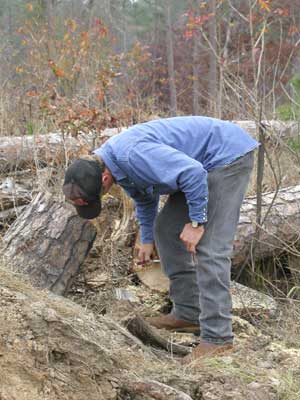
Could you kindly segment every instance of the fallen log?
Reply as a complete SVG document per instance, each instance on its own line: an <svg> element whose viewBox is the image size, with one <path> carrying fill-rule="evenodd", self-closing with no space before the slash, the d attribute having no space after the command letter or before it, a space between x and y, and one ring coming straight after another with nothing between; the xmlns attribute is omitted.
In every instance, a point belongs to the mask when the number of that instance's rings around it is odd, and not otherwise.
<svg viewBox="0 0 300 400"><path fill-rule="evenodd" d="M300 185L280 189L278 192L268 192L263 194L262 203L262 224L259 228L259 238L256 237L256 196L248 197L244 199L241 209L240 217L233 245L232 263L234 267L242 264L246 261L261 259L279 255L284 252L299 255L299 252L295 248L300 246ZM159 281L158 286L166 287L163 279L155 275L155 271L159 270L158 256L156 253L156 258L151 265L153 276L147 276L146 272L148 268L140 268L133 265L133 269L150 287L153 280ZM139 235L137 235L134 254L139 247ZM255 247L255 255L252 249Z"/></svg>
<svg viewBox="0 0 300 400"><path fill-rule="evenodd" d="M240 218L236 234L233 245L232 264L237 268L245 263L250 263L259 259L263 259L279 255L286 252L290 255L294 255L299 257L300 236L300 185L281 189L278 193L272 192L263 194L262 209L262 218L263 222L259 229L259 237L256 236L256 197L249 197L244 200L241 210ZM267 296L261 297L258 292L253 291L249 288L245 288L232 281L233 309L239 313L244 307L248 310L263 308L272 312L276 309L276 304ZM168 291L169 287L169 281L162 271L158 255L156 253L156 259L145 267L138 267L135 260L132 268L142 282L153 290L164 293ZM139 238L137 234L134 253L136 253L140 245ZM243 293L243 302L240 301L240 293Z"/></svg>
<svg viewBox="0 0 300 400"><path fill-rule="evenodd" d="M83 154L87 154L93 149L100 146L104 139L121 131L117 129L108 129L99 134L93 133L85 134L81 134L76 137L69 135L71 134L53 133L42 135L16 137L18 136L2 137L0 145L0 173L8 171L12 169L20 169L35 166L44 166L51 163L60 164L64 164L70 158L75 158Z"/></svg>
<svg viewBox="0 0 300 400"><path fill-rule="evenodd" d="M6 210L2 211L0 211L0 227L7 228L10 226L14 219L15 220L24 210L26 206L24 205L22 206L10 208Z"/></svg>
<svg viewBox="0 0 300 400"><path fill-rule="evenodd" d="M0 184L0 211L2 211L30 203L32 198L31 192L24 187L18 184L11 178L6 178L3 183Z"/></svg>
<svg viewBox="0 0 300 400"><path fill-rule="evenodd" d="M106 138L116 135L127 128L111 128L99 133L80 134L74 137L69 134L53 133L43 135L15 137L2 137L0 145L0 171L7 171L13 168L23 168L27 166L44 166L51 163L60 164L64 164L69 159L75 158L83 154L87 154L92 150L100 146ZM299 122L295 121L286 122L280 121L262 121L266 129L266 136L276 142L288 137L299 137L300 133L300 129ZM251 136L257 137L257 125L255 121L232 121L244 129L249 132Z"/></svg>
<svg viewBox="0 0 300 400"><path fill-rule="evenodd" d="M259 237L257 241L256 236L256 197L249 197L244 200L241 210L237 233L234 242L234 246L232 260L234 266L240 265L247 260L256 259L262 259L279 255L284 252L295 253L295 247L299 246L300 242L300 185L297 186L289 187L279 190L277 194L273 192L265 193L262 200L262 224L259 228ZM255 252L252 251L255 246Z"/></svg>
<svg viewBox="0 0 300 400"><path fill-rule="evenodd" d="M295 137L300 137L300 125L299 121L290 121L268 120L263 120L262 124L265 128L265 132L268 139L271 139L272 142L276 142L282 140L286 138ZM236 120L232 123L235 123L248 132L252 137L257 138L258 126L257 122L252 120Z"/></svg>
<svg viewBox="0 0 300 400"><path fill-rule="evenodd" d="M3 256L14 269L28 275L33 285L42 288L47 288L58 294L65 294L74 280L96 237L96 228L89 222L78 217L73 207L65 203L57 201L49 194L43 194L39 193L32 202L8 230L4 236L1 251Z"/></svg>

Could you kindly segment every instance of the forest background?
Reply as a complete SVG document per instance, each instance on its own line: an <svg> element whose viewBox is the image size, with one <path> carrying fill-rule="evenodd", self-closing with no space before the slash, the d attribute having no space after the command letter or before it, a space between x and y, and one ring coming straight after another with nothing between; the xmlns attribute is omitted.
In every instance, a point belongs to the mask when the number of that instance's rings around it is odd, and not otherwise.
<svg viewBox="0 0 300 400"><path fill-rule="evenodd" d="M225 119L297 119L300 115L300 3L293 0L212 0L207 2L196 0L37 0L28 1L13 0L0 0L0 29L1 33L0 56L1 63L0 78L0 135L23 135L54 131L70 131L74 133L128 125L160 116L191 114L208 115Z"/></svg>

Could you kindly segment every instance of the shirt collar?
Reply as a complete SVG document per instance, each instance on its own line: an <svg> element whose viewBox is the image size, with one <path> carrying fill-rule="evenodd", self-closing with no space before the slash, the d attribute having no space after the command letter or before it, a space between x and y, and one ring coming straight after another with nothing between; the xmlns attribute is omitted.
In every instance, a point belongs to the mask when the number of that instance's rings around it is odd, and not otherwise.
<svg viewBox="0 0 300 400"><path fill-rule="evenodd" d="M117 182L127 177L127 176L121 169L117 164L113 155L109 149L105 148L108 146L101 146L101 147L95 150L94 149L94 153L100 157L104 162L107 167L110 171L112 175L116 182Z"/></svg>

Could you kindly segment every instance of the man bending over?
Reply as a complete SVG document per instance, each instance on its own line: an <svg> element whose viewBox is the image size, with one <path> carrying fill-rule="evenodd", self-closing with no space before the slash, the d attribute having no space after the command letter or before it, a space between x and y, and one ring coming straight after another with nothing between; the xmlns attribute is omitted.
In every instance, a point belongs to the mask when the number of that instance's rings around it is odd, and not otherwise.
<svg viewBox="0 0 300 400"><path fill-rule="evenodd" d="M233 339L231 310L230 277L232 245L238 222L240 209L253 166L253 151L259 144L242 129L231 122L200 116L161 119L133 126L124 132L111 138L94 152L94 159L89 160L83 159L76 160L67 170L63 189L66 197L72 201L81 217L91 219L97 217L101 210L101 195L107 193L113 184L120 185L134 201L141 232L141 246L138 257L141 263L146 263L150 260L155 242L165 274L170 278L170 292L173 308L170 314L148 318L148 322L156 327L171 330L192 330L201 328L201 342L193 351L186 361L217 354L232 348ZM158 213L159 195L169 195L163 209Z"/></svg>

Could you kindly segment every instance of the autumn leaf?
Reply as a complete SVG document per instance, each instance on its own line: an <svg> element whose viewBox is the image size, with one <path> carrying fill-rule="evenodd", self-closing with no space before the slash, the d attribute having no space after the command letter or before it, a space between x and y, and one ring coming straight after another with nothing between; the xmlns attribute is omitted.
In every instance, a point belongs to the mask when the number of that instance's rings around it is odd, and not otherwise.
<svg viewBox="0 0 300 400"><path fill-rule="evenodd" d="M101 38L106 37L108 33L108 29L105 27L103 27L99 29L99 35Z"/></svg>
<svg viewBox="0 0 300 400"><path fill-rule="evenodd" d="M281 7L277 8L274 12L274 13L279 15L281 16L288 17L289 15L289 8L285 7L287 8L282 8Z"/></svg>
<svg viewBox="0 0 300 400"><path fill-rule="evenodd" d="M193 31L187 31L184 33L184 37L187 39L191 39L193 36Z"/></svg>
<svg viewBox="0 0 300 400"><path fill-rule="evenodd" d="M64 77L65 73L64 72L61 68L57 67L55 67L53 71L57 77Z"/></svg>
<svg viewBox="0 0 300 400"><path fill-rule="evenodd" d="M56 65L53 60L49 60L48 63L49 66L52 70L54 74L58 77L60 77L60 78L65 76L65 74L63 70L64 69L62 69L57 66Z"/></svg>
<svg viewBox="0 0 300 400"><path fill-rule="evenodd" d="M104 98L104 94L102 90L103 89L98 89L97 96L97 97L100 102L102 102Z"/></svg>
<svg viewBox="0 0 300 400"><path fill-rule="evenodd" d="M29 97L36 97L38 96L38 92L37 92L36 88L33 88L29 90L26 92L26 95Z"/></svg>
<svg viewBox="0 0 300 400"><path fill-rule="evenodd" d="M73 19L71 19L67 21L68 26L71 32L74 32L77 28L77 24L75 20Z"/></svg>
<svg viewBox="0 0 300 400"><path fill-rule="evenodd" d="M27 3L26 6L27 10L30 12L34 11L33 10L33 5L31 3Z"/></svg>
<svg viewBox="0 0 300 400"><path fill-rule="evenodd" d="M24 70L21 66L17 66L16 68L16 72L19 74L21 74L25 71Z"/></svg>
<svg viewBox="0 0 300 400"><path fill-rule="evenodd" d="M289 29L288 36L291 36L296 33L299 33L299 30L296 25L292 25Z"/></svg>
<svg viewBox="0 0 300 400"><path fill-rule="evenodd" d="M263 9L264 9L269 12L271 11L270 8L270 4L269 6L270 1L260 0L258 0L259 4L262 10Z"/></svg>

